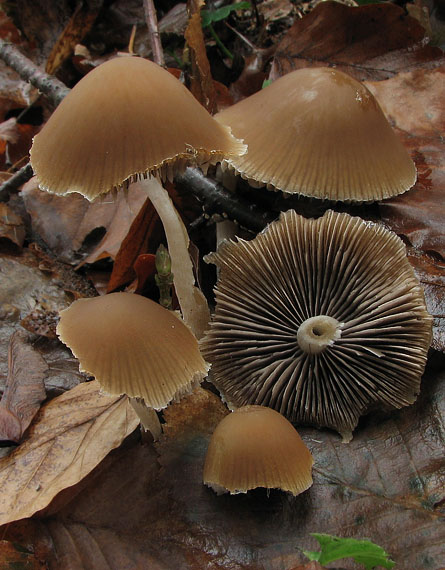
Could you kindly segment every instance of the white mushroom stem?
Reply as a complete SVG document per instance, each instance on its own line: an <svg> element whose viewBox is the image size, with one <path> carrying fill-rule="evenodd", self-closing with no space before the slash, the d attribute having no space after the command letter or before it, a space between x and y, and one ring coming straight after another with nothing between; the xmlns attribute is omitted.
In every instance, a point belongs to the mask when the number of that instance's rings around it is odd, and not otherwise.
<svg viewBox="0 0 445 570"><path fill-rule="evenodd" d="M184 320L198 339L202 337L208 326L210 314L206 298L195 285L192 262L188 253L189 239L186 229L167 192L157 178L152 178L135 183L144 189L162 221L167 240L168 248L171 259L174 286Z"/></svg>
<svg viewBox="0 0 445 570"><path fill-rule="evenodd" d="M303 352L310 354L318 354L323 351L327 347L333 345L335 341L341 337L341 330L344 325L334 318L326 315L320 315L306 319L301 325L297 332L297 342Z"/></svg>
<svg viewBox="0 0 445 570"><path fill-rule="evenodd" d="M138 416L143 427L145 431L149 431L152 435L154 440L157 441L162 433L162 430L160 422L156 412L153 408L147 406L143 400L136 398L129 398L130 403Z"/></svg>

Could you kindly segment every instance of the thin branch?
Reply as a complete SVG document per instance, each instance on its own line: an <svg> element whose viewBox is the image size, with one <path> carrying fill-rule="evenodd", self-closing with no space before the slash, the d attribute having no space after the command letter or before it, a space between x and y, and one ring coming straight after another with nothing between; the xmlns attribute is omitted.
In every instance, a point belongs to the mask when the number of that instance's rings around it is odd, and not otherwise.
<svg viewBox="0 0 445 570"><path fill-rule="evenodd" d="M157 20L156 11L154 5L153 0L143 0L144 11L153 55L154 62L163 67L165 67L165 63L161 41Z"/></svg>
<svg viewBox="0 0 445 570"><path fill-rule="evenodd" d="M56 78L47 74L41 70L29 59L25 56L12 44L0 39L0 57L6 64L17 72L23 80L28 81L49 99L53 106L57 106L68 93L69 89L60 81Z"/></svg>
<svg viewBox="0 0 445 570"><path fill-rule="evenodd" d="M226 190L219 184L206 177L200 170L194 168L188 167L184 173L175 177L175 184L181 189L191 192L202 201L204 207L209 214L215 213L227 216L230 219L237 222L242 226L255 232L260 232L271 221L276 217L273 213L263 210L256 205Z"/></svg>
<svg viewBox="0 0 445 570"><path fill-rule="evenodd" d="M13 175L5 182L0 186L0 202L6 202L9 198L10 194L15 192L33 176L33 171L30 163L28 163Z"/></svg>

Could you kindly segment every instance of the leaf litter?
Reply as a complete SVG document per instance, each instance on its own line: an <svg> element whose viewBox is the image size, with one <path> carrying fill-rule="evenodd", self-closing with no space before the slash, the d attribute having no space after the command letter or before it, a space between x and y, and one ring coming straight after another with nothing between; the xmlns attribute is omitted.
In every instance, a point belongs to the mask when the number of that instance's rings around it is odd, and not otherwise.
<svg viewBox="0 0 445 570"><path fill-rule="evenodd" d="M411 407L389 415L380 411L363 419L352 443L345 447L331 432L302 429L303 437L317 458L312 490L293 501L281 493L258 490L247 496L217 497L201 485L201 470L208 439L217 419L228 412L215 395L202 391L165 411L164 437L155 445L142 445L135 434L110 453L138 424L134 418L124 430L121 419L114 435L105 433L115 409L121 408L120 418L131 414L120 400L101 407L96 401L105 395L82 393L95 383L85 383L44 405L26 434L24 442L12 455L18 459L32 457L31 439L54 420L54 433L46 434L50 450L44 464L48 471L37 469L36 483L43 488L22 492L12 489L13 507L5 505L6 519L11 521L42 511L30 519L4 526L4 538L29 545L39 561L45 560L55 568L197 568L290 569L306 562L299 549L316 547L309 534L314 531L358 538L372 538L388 551L401 569L427 569L441 564L445 556L442 525L444 497L443 361L436 354L426 372L419 401ZM439 133L443 131L444 111L441 107L443 52L426 44L423 28L394 4L353 9L326 1L292 27L275 53L272 76L313 63L338 65L368 83L415 159L420 174L415 190L379 206L384 220L410 244L409 256L424 286L428 305L435 317L435 348L443 349L443 246L438 215L442 204L443 145ZM27 296L37 299L37 289L44 284L35 267L23 271L18 302L7 287L7 306L1 314L5 341L28 311ZM80 217L67 224L62 250L73 262L86 234L76 234ZM35 343L47 362L63 366L67 359L57 342L41 338ZM48 459L65 436L69 442L61 462L51 468ZM1 258L0 263L9 265L8 274L26 266L15 258ZM77 464L76 446L90 459L84 471ZM53 239L51 226L63 210L57 207L49 218L47 239ZM110 253L109 244L99 246L88 262ZM34 223L42 223L46 216L40 205L34 209ZM62 39L68 15L54 27ZM55 37L44 39L45 53L50 53ZM119 215L106 226L100 221L96 227L117 228ZM86 439L96 448L90 455L81 446ZM50 264L46 287L57 276ZM59 301L50 305L59 308L67 302L64 291ZM129 226L114 239L117 249ZM57 421L59 404L66 433ZM344 30L356 30L343 44ZM10 102L11 107L26 104L23 98ZM38 45L40 31L30 27ZM9 470L6 485L17 479ZM100 434L94 446L91 433ZM20 17L29 18L29 6ZM91 428L82 436L85 422ZM35 278L40 285L29 288ZM81 405L72 404L78 397Z"/></svg>

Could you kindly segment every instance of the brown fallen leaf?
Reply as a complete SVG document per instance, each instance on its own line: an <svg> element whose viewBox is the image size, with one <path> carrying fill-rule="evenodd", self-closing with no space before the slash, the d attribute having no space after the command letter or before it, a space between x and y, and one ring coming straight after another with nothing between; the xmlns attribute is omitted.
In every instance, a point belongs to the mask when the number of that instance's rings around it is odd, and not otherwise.
<svg viewBox="0 0 445 570"><path fill-rule="evenodd" d="M29 342L27 334L21 331L17 331L11 337L9 347L9 373L3 396L0 403L0 441L19 442L23 434L40 408L41 403L46 399L46 392L44 382L48 369L47 364L40 354L35 350Z"/></svg>
<svg viewBox="0 0 445 570"><path fill-rule="evenodd" d="M197 100L212 114L216 112L216 95L205 45L201 21L201 9L204 5L204 0L189 0L187 4L189 16L189 20L185 32L184 36L190 51L191 67L191 75L190 90Z"/></svg>
<svg viewBox="0 0 445 570"><path fill-rule="evenodd" d="M47 567L45 563L37 559L32 551L31 551L19 544L2 540L0 542L0 567L9 570L45 570Z"/></svg>
<svg viewBox="0 0 445 570"><path fill-rule="evenodd" d="M91 203L79 194L75 193L65 196L58 196L39 190L34 177L21 189L26 208L31 217L33 229L38 233L54 253L67 260L73 261L75 252L79 250L87 236L99 228L108 232L83 262L91 263L104 257L114 257L132 222L146 198L146 194L135 187L130 189L127 197L121 192L114 201L108 196L102 200Z"/></svg>
<svg viewBox="0 0 445 570"><path fill-rule="evenodd" d="M410 247L407 252L409 261L413 267L418 278L423 287L428 311L434 318L433 325L433 335L432 348L445 352L445 261L439 260L426 254L422 254L414 249Z"/></svg>
<svg viewBox="0 0 445 570"><path fill-rule="evenodd" d="M97 381L81 384L64 394L54 399L41 409L21 446L8 456L0 460L0 483L2 490L0 498L0 524L6 523L28 517L47 506L54 497L62 490L77 483L91 471L111 450L118 446L137 426L139 421L127 398L107 396L101 392Z"/></svg>
<svg viewBox="0 0 445 570"><path fill-rule="evenodd" d="M130 282L134 279L135 275L134 265L139 256L150 251L154 253L161 240L164 235L163 228L158 215L148 199L141 208L130 227L127 234L122 241L120 248L116 255L111 276L107 288L107 292L111 292L122 287Z"/></svg>
<svg viewBox="0 0 445 570"><path fill-rule="evenodd" d="M411 152L418 171L418 180L414 188L406 193L381 203L379 208L384 222L394 231L405 236L413 246L425 252L436 252L445 259L444 207L445 203L445 145L442 134L445 128L445 106L443 102L443 95L445 88L445 66L432 70L419 70L400 74L389 80L367 84L378 100L386 115L397 129L404 143Z"/></svg>
<svg viewBox="0 0 445 570"><path fill-rule="evenodd" d="M90 31L102 6L102 2L98 1L90 3L76 5L73 13L64 28L61 34L52 48L47 60L45 69L48 74L54 74L63 63L67 59L72 55L75 47Z"/></svg>
<svg viewBox="0 0 445 570"><path fill-rule="evenodd" d="M430 67L444 62L443 54L440 49L429 46L425 41L425 31L416 19L406 15L402 7L389 3L381 3L355 7L336 2L327 1L320 3L308 14L294 23L278 46L274 58L270 76L274 79L291 71L302 67L335 65L337 69L348 73L359 80L377 80L386 79L401 71L406 71L419 67Z"/></svg>
<svg viewBox="0 0 445 570"><path fill-rule="evenodd" d="M371 539L389 552L400 570L429 570L439 568L445 555L445 529L443 524L445 493L443 479L445 471L444 446L445 381L443 356L435 352L436 359L427 370L420 397L414 405L388 415L377 412L364 418L352 442L345 445L331 432L306 428L299 430L314 456L314 486L296 499L278 491L259 489L247 494L218 496L202 484L202 467L211 432L227 411L215 394L200 390L166 410L164 435L156 446L143 446L134 439L111 454L83 482L82 488L61 502L56 500L40 517L26 524L27 537L35 533L34 546L42 549L50 537L52 569L61 570L72 566L79 570L98 568L105 570L175 569L238 570L288 570L308 563L301 550L318 550L318 544L308 533L318 532L347 537ZM23 527L11 525L5 530L5 539L21 539ZM356 568L355 564L341 560L341 568Z"/></svg>
<svg viewBox="0 0 445 570"><path fill-rule="evenodd" d="M0 240L7 240L12 243L21 248L24 242L26 231L22 219L14 212L11 209L6 203L0 202Z"/></svg>

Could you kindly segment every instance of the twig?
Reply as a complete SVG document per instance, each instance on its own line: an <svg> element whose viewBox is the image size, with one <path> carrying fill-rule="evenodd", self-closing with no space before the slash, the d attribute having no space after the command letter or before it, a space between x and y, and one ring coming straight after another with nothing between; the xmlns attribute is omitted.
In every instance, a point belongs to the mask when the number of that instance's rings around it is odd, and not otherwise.
<svg viewBox="0 0 445 570"><path fill-rule="evenodd" d="M5 182L0 186L0 202L6 202L9 198L10 194L18 190L18 188L29 180L33 175L33 171L30 163L28 163L13 175Z"/></svg>
<svg viewBox="0 0 445 570"><path fill-rule="evenodd" d="M208 213L212 214L217 213L223 215L237 222L242 226L255 232L260 232L271 221L276 217L273 213L263 210L256 205L249 202L226 190L219 184L206 177L200 170L188 167L183 174L176 176L175 181L176 185L181 189L191 192L202 201Z"/></svg>
<svg viewBox="0 0 445 570"><path fill-rule="evenodd" d="M0 39L0 57L6 64L17 72L21 78L29 82L48 98L53 105L57 106L67 94L70 90L63 83L56 78L47 74L41 70L29 59L25 56L12 44Z"/></svg>
<svg viewBox="0 0 445 570"><path fill-rule="evenodd" d="M143 0L143 3L146 20L151 47L152 49L154 62L163 67L165 67L165 63L157 20L156 11L152 0Z"/></svg>

